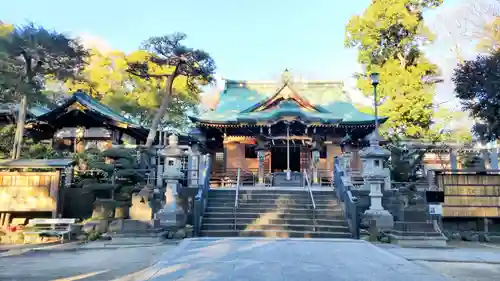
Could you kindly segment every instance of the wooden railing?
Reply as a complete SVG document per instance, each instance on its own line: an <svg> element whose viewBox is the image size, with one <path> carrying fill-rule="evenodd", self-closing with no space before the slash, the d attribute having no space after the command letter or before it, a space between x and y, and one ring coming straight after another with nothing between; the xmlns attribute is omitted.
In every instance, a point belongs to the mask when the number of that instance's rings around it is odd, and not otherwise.
<svg viewBox="0 0 500 281"><path fill-rule="evenodd" d="M238 177L238 171L240 171L240 178L239 182L240 186L244 186L255 185L257 178L257 170L251 169L231 168L226 169L221 169L215 170L211 172L210 180L210 184L212 188L222 187L220 188L227 187L236 187L236 183L238 182L237 175Z"/></svg>

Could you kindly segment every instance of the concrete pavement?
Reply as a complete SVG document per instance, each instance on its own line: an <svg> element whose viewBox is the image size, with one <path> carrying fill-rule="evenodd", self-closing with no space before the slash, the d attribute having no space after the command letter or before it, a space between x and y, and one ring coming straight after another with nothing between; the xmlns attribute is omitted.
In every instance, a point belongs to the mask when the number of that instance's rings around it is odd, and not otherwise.
<svg viewBox="0 0 500 281"><path fill-rule="evenodd" d="M98 245L85 248L74 248L70 250L44 250L27 252L21 255L0 258L0 280L11 281L62 281L83 280L87 281L114 280L134 280L126 277L152 265L160 259L158 258L176 246L174 245L162 245L140 246L134 247L130 245L122 248L103 248Z"/></svg>
<svg viewBox="0 0 500 281"><path fill-rule="evenodd" d="M184 240L176 249L165 255L152 267L142 272L135 280L175 281L185 281L192 280L203 281L216 280L220 281L233 280L268 280L272 281L281 280L291 281L296 280L304 281L309 280L321 281L344 280L388 281L392 280L419 281L423 280L436 281L448 280L440 274L377 247L367 242L359 240L331 239L237 239L215 239L197 238Z"/></svg>
<svg viewBox="0 0 500 281"><path fill-rule="evenodd" d="M491 247L471 248L456 248L444 249L422 248L406 248L396 247L389 245L380 245L380 247L394 254L402 257L408 260L413 261L443 262L466 263L481 263L500 264L500 248Z"/></svg>
<svg viewBox="0 0 500 281"><path fill-rule="evenodd" d="M500 279L500 247L492 245L468 244L464 247L445 249L426 249L404 248L389 244L375 245L359 240L329 239L291 239L231 238L227 239L201 238L184 240L179 246L160 244L157 239L135 238L119 238L111 241L99 241L81 245L60 245L32 251L19 255L0 258L0 280L46 281L93 280L137 281L144 280L195 280L199 281L216 280L330 280L367 280L371 281L384 280L431 280L487 281Z"/></svg>

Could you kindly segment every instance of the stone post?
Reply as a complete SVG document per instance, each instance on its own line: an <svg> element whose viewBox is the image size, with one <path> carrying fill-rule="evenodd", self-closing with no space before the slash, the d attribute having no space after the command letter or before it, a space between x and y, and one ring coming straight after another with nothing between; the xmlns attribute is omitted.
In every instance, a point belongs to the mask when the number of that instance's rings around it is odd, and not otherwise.
<svg viewBox="0 0 500 281"><path fill-rule="evenodd" d="M383 163L390 157L390 152L378 145L378 141L376 139L370 139L370 146L363 149L360 154L363 164L363 169L362 176L366 187L369 186L370 190L369 197L370 195L370 205L369 209L365 211L363 221L368 225L370 225L371 221L375 221L378 229L391 229L394 224L393 216L382 206L383 191L382 188L386 175L384 171Z"/></svg>
<svg viewBox="0 0 500 281"><path fill-rule="evenodd" d="M265 185L264 178L265 171L264 170L265 152L265 150L261 148L257 148L258 167L258 181L256 185L259 186L263 186Z"/></svg>
<svg viewBox="0 0 500 281"><path fill-rule="evenodd" d="M492 142L489 149L490 153L489 154L490 169L497 170L499 169L498 151L498 147L495 140L495 142Z"/></svg>
<svg viewBox="0 0 500 281"><path fill-rule="evenodd" d="M491 168L490 161L490 152L488 148L483 148L482 150L481 148L481 153L484 164L484 168L486 169L490 169Z"/></svg>
<svg viewBox="0 0 500 281"><path fill-rule="evenodd" d="M165 157L164 171L163 178L166 182L165 201L164 205L155 215L156 218L161 226L172 226L183 227L186 221L186 215L181 205L181 201L178 195L178 189L180 185L179 181L184 175L181 171L181 161L182 151L178 146L178 138L175 134L169 135L169 145L163 150L159 152L161 156Z"/></svg>
<svg viewBox="0 0 500 281"><path fill-rule="evenodd" d="M317 149L313 149L311 153L312 159L312 184L315 185L319 185L318 165L319 163L320 156L320 152Z"/></svg>
<svg viewBox="0 0 500 281"><path fill-rule="evenodd" d="M456 150L452 148L451 150L450 148L450 168L453 170L458 170L458 166L457 155Z"/></svg>
<svg viewBox="0 0 500 281"><path fill-rule="evenodd" d="M189 155L188 162L188 185L191 187L196 187L200 185L200 175L201 177L200 170L201 172L200 167L201 167L200 163L200 159L201 153L200 153L198 144L193 144L191 147L191 154Z"/></svg>

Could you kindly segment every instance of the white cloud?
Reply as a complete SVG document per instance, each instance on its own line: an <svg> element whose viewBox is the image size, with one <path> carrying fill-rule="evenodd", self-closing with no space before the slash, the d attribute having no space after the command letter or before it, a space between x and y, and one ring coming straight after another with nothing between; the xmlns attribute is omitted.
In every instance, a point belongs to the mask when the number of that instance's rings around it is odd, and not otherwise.
<svg viewBox="0 0 500 281"><path fill-rule="evenodd" d="M112 50L111 45L104 39L100 37L90 34L86 32L83 32L76 35L76 37L80 39L81 43L87 48L94 48L103 53L108 52Z"/></svg>

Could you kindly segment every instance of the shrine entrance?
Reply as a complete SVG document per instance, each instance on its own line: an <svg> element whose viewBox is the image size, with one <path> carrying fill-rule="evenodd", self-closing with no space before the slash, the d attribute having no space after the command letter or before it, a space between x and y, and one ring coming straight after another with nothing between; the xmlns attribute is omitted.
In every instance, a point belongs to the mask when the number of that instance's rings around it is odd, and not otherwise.
<svg viewBox="0 0 500 281"><path fill-rule="evenodd" d="M287 147L280 145L278 146L271 146L271 170L273 173L278 172L287 172ZM289 154L290 168L291 172L301 172L301 154L302 146L298 145L291 145Z"/></svg>

